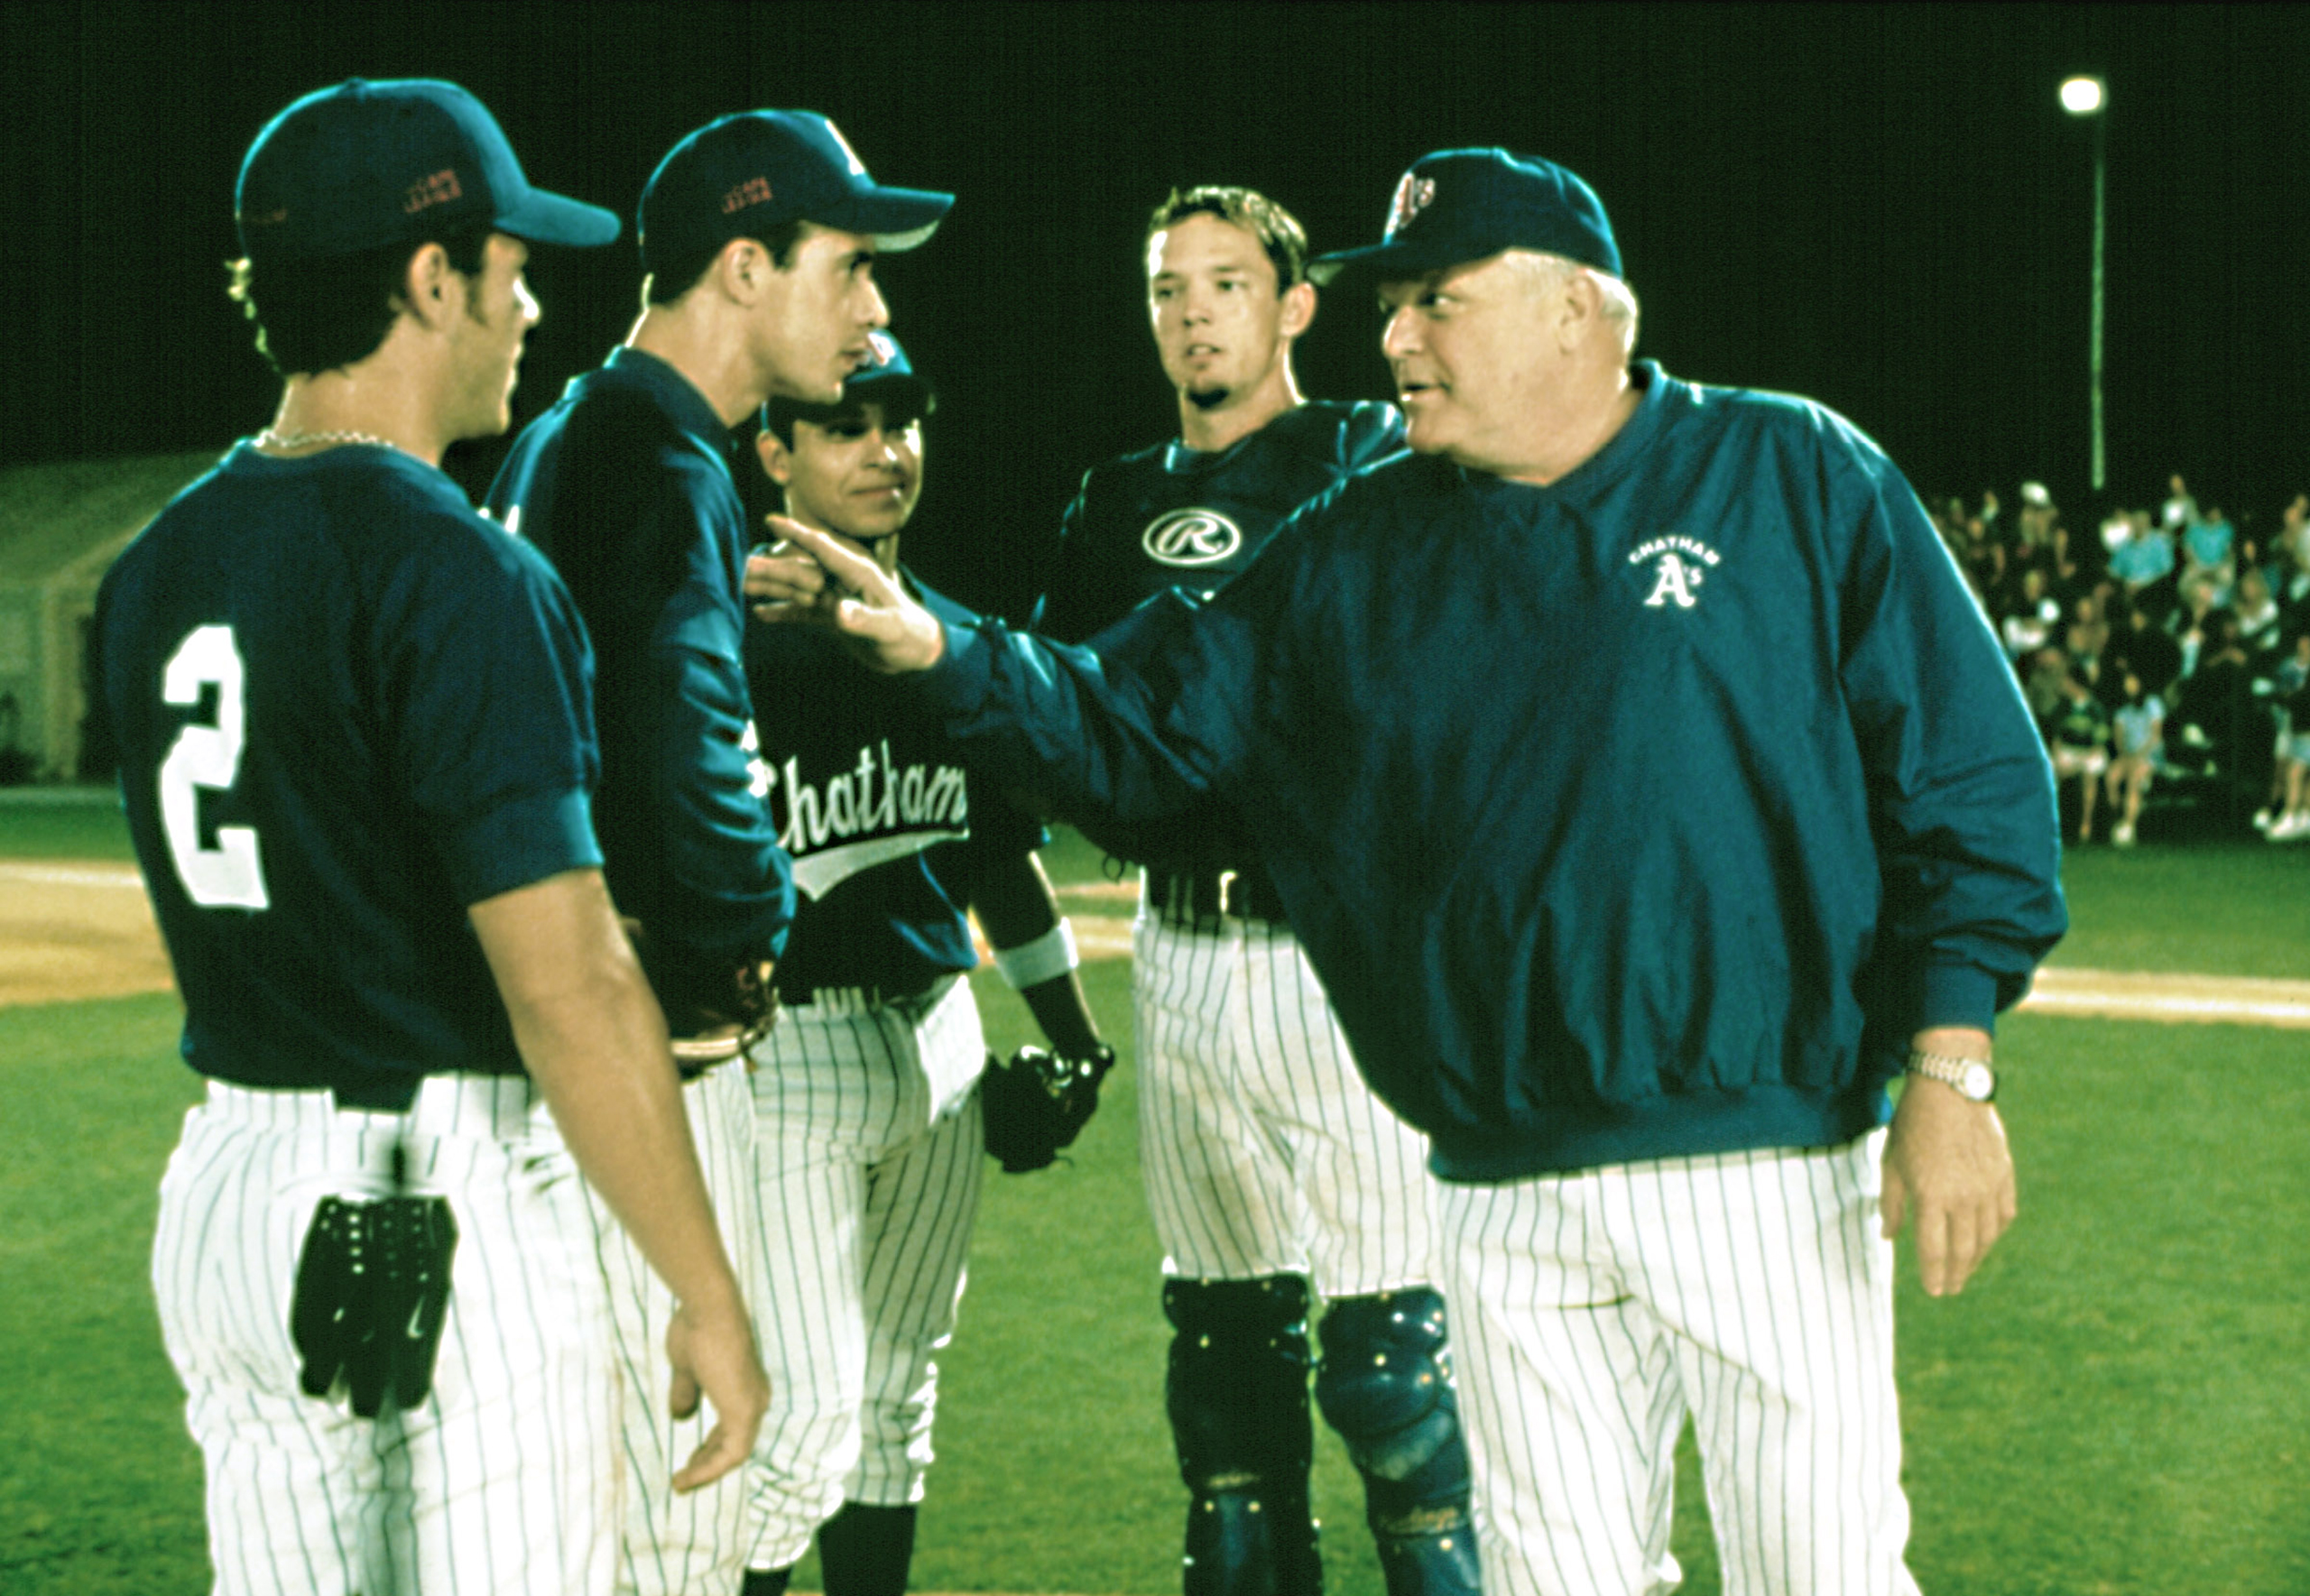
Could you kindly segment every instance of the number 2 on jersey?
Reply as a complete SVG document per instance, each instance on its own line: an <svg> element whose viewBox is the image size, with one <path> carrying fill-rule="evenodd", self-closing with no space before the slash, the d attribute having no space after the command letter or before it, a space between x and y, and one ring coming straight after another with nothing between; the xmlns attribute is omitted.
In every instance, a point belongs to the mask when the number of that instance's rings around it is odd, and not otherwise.
<svg viewBox="0 0 2310 1596"><path fill-rule="evenodd" d="M192 902L203 907L268 908L257 834L251 826L218 826L215 848L201 845L199 816L199 790L229 791L236 780L245 735L244 666L230 625L208 624L193 630L171 656L164 671L162 697L170 705L195 706L206 684L217 685L216 724L189 724L182 728L159 771L158 784L163 827L178 875Z"/></svg>

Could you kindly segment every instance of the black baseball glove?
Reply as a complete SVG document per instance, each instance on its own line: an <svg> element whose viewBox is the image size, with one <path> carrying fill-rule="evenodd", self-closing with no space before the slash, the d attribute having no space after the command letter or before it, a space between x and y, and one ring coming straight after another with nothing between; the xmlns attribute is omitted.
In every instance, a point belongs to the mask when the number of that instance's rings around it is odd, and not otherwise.
<svg viewBox="0 0 2310 1596"><path fill-rule="evenodd" d="M1113 1048L1102 1044L1090 1055L1073 1058L1057 1057L1041 1047L1024 1047L1005 1065L990 1053L982 1087L985 1148L1009 1175L1030 1172L1049 1167L1061 1149L1070 1146L1095 1111L1100 1083L1115 1062Z"/></svg>

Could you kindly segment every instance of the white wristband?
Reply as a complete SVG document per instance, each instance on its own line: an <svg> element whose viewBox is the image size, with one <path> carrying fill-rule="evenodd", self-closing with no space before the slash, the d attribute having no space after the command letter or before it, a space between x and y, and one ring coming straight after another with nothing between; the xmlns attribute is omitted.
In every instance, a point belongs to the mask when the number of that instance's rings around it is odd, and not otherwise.
<svg viewBox="0 0 2310 1596"><path fill-rule="evenodd" d="M1079 958L1071 924L1061 917L1049 932L1026 944L994 951L993 960L1003 979L1014 990L1023 990L1065 974L1079 966Z"/></svg>

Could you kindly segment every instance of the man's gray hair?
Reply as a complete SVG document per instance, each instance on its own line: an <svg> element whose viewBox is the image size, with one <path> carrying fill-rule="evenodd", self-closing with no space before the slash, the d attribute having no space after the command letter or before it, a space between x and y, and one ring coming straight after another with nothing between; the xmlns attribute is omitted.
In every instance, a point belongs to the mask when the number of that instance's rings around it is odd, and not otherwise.
<svg viewBox="0 0 2310 1596"><path fill-rule="evenodd" d="M1504 256L1525 279L1534 293L1556 292L1576 273L1585 273L1594 281L1601 294L1603 318L1619 332L1624 353L1632 352L1636 341L1640 312L1637 297L1622 278L1557 254L1524 249L1510 249Z"/></svg>

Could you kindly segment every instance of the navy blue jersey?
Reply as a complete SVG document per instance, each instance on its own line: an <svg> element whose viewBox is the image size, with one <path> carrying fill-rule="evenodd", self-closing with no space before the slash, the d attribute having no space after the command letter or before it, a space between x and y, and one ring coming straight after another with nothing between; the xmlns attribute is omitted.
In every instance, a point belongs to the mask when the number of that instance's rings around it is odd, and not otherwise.
<svg viewBox="0 0 2310 1596"><path fill-rule="evenodd" d="M2001 651L1898 469L1850 424L1806 401L1677 383L1640 363L1637 411L1596 456L1545 488L1409 455L1355 475L1287 523L1245 572L1206 603L1168 595L1099 636L1099 653L1049 646L989 622L955 629L929 692L1011 780L1042 785L1059 810L1157 816L1212 792L1236 804L1375 1089L1433 1142L1439 1174L1474 1181L1740 1148L1834 1145L1882 1121L1908 1036L1927 1024L1989 1026L2065 927L2049 766Z"/></svg>
<svg viewBox="0 0 2310 1596"><path fill-rule="evenodd" d="M522 1066L499 995L465 911L475 903L599 860L587 800L596 769L585 634L562 586L532 549L475 513L448 477L393 448L346 446L300 460L273 459L243 444L175 500L125 552L102 586L94 624L95 709L116 747L129 826L186 1004L183 1056L200 1073L250 1086L334 1090L347 1105L400 1110L427 1072L517 1073Z"/></svg>
<svg viewBox="0 0 2310 1596"><path fill-rule="evenodd" d="M603 772L595 808L609 888L620 912L642 921L642 962L679 1032L688 1011L725 1005L735 969L781 949L793 907L788 862L773 838L746 700L740 589L747 521L730 467L731 436L697 390L665 361L623 347L601 368L576 378L554 407L522 431L490 490L488 512L550 558L574 596L596 650Z"/></svg>
<svg viewBox="0 0 2310 1596"><path fill-rule="evenodd" d="M1030 854L1046 840L1041 826L972 781L955 743L910 684L866 671L836 638L803 626L756 623L748 630L747 669L781 844L791 853L799 901L792 936L777 973L781 991L798 995L821 986L860 986L902 992L921 990L941 974L971 969L977 962L961 892L980 858ZM910 588L940 614L963 619L967 613L902 573Z"/></svg>
<svg viewBox="0 0 2310 1596"><path fill-rule="evenodd" d="M1089 471L1067 512L1054 569L1037 611L1035 629L1063 642L1081 642L1174 584L1207 595L1246 567L1290 512L1356 470L1401 450L1405 440L1401 418L1390 404L1317 401L1290 409L1224 450L1204 453L1175 441L1127 456ZM1177 869L1248 868L1253 846L1224 805L1207 802L1187 815L1144 825L1091 824L1086 834L1117 857Z"/></svg>

